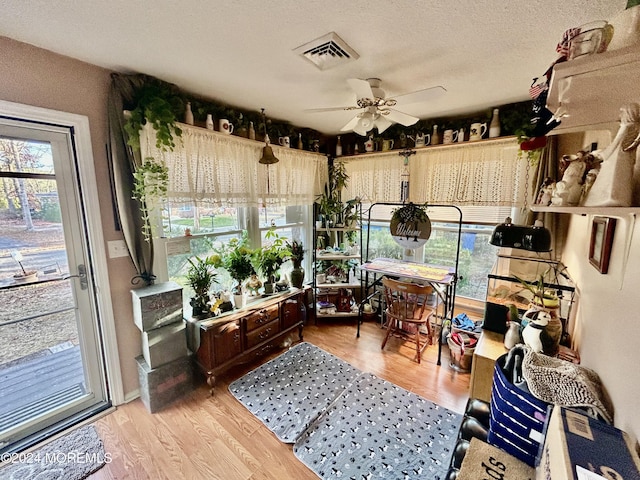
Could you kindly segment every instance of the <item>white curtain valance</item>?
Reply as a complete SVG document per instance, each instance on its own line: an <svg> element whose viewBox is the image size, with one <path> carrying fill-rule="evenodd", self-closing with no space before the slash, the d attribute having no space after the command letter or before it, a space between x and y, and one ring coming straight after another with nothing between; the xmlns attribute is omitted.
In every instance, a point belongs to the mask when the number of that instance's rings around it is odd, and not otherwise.
<svg viewBox="0 0 640 480"><path fill-rule="evenodd" d="M518 144L514 137L505 139L457 144L416 150L416 154L409 157L408 171L410 182L410 201L417 203L464 205L520 206L524 205L524 190L527 161L518 157ZM345 159L349 182L347 189L347 198L359 196L365 201L376 202L400 202L400 188L404 165L404 159L397 150L389 153L373 154Z"/></svg>
<svg viewBox="0 0 640 480"><path fill-rule="evenodd" d="M166 164L169 172L168 198L173 203L201 204L205 203L221 206L279 206L312 204L316 197L322 192L328 176L327 158L319 154L271 145L279 162L268 166L258 162L262 154L263 143L223 134L181 123L182 136L176 139L176 147L171 151L162 151L156 147L155 132L148 123L141 132L141 157L151 157Z"/></svg>

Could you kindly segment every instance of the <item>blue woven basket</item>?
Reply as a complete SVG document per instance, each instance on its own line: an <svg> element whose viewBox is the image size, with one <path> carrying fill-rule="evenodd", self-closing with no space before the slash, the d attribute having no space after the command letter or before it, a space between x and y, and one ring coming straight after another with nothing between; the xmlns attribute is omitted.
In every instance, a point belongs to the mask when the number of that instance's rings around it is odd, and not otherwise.
<svg viewBox="0 0 640 480"><path fill-rule="evenodd" d="M531 466L535 466L538 450L543 439L546 420L551 411L551 405L518 388L509 381L504 370L507 355L505 354L498 359L495 366L491 399L490 420L490 425L487 442L501 449Z"/></svg>

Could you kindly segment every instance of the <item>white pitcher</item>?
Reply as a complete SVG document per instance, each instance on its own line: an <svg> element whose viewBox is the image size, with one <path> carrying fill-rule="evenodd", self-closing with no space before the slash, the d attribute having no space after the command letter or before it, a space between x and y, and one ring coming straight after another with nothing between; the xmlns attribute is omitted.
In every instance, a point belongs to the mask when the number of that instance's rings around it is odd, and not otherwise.
<svg viewBox="0 0 640 480"><path fill-rule="evenodd" d="M487 123L473 123L470 127L470 133L469 140L474 141L481 140L487 130Z"/></svg>

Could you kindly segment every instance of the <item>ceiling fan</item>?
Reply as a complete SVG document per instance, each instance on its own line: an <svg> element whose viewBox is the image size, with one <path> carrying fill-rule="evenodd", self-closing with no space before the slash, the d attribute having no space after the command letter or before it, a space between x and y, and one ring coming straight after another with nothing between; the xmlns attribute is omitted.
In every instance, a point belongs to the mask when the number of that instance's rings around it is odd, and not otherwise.
<svg viewBox="0 0 640 480"><path fill-rule="evenodd" d="M353 131L359 135L366 136L367 132L376 126L380 134L395 122L407 126L414 124L420 119L391 108L400 103L404 104L419 103L435 99L445 93L446 89L441 86L432 87L401 95L391 98L387 98L385 93L381 86L381 80L377 78L369 78L365 80L359 79L347 79L349 84L356 94L356 105L352 106L315 109L309 111L320 112L344 110L363 110L344 126L341 131Z"/></svg>

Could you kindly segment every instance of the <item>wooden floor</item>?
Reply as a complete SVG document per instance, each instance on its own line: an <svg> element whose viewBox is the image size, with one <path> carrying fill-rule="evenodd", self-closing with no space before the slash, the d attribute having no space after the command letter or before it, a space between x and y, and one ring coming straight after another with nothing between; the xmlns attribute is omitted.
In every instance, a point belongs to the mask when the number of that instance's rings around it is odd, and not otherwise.
<svg viewBox="0 0 640 480"><path fill-rule="evenodd" d="M262 362L235 367L219 378L214 396L209 396L209 390L203 379L195 391L158 413L149 414L139 399L119 407L112 413L96 421L95 425L103 440L106 452L113 458L111 462L88 478L93 480L112 479L195 479L253 480L317 479L316 475L293 456L292 445L283 444L228 392L228 384L258 366ZM442 366L436 366L437 346L427 346L420 366L413 361L414 347L401 346L401 339L391 338L383 352L380 347L384 331L374 323L363 323L360 339L356 339L354 322L341 322L322 320L317 326L312 323L304 328L304 340L313 344L345 360L361 370L370 372L456 412L462 412L468 398L469 374L456 372L449 366L448 349L443 347ZM278 355L281 350L264 360Z"/></svg>

